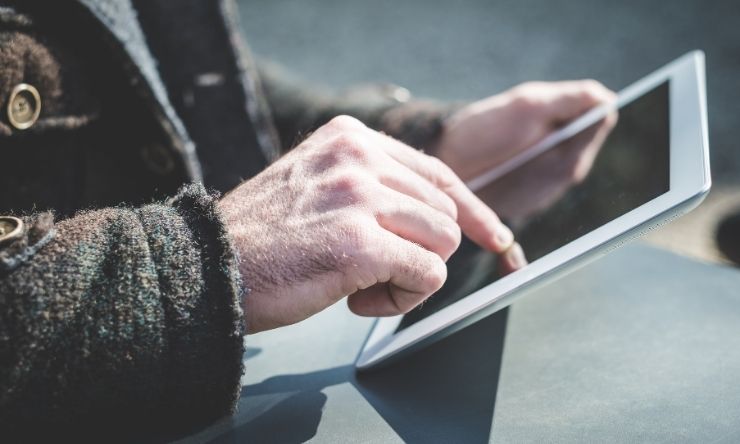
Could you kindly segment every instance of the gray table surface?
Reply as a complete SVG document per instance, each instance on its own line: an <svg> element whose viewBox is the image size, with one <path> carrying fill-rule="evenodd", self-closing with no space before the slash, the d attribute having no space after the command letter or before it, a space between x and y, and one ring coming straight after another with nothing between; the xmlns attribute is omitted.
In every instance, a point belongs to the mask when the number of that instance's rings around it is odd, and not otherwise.
<svg viewBox="0 0 740 444"><path fill-rule="evenodd" d="M249 337L243 393L237 414L185 440L189 442L473 442L667 442L740 443L740 271L701 263L641 244L634 243L518 301L513 306L391 366L370 374L354 374L353 363L373 321L353 316L342 303L301 324Z"/></svg>

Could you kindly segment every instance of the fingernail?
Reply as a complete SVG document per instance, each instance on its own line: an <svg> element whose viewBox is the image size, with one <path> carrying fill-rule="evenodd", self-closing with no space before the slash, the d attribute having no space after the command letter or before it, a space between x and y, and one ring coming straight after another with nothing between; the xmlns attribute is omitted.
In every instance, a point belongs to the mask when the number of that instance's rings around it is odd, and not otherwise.
<svg viewBox="0 0 740 444"><path fill-rule="evenodd" d="M528 264L528 262L522 249L519 243L515 243L509 250L508 254L511 260L513 266L517 269L522 268Z"/></svg>
<svg viewBox="0 0 740 444"><path fill-rule="evenodd" d="M514 240L514 236L512 232L509 228L502 224L497 230L496 235L496 240L500 247L504 250L510 247Z"/></svg>

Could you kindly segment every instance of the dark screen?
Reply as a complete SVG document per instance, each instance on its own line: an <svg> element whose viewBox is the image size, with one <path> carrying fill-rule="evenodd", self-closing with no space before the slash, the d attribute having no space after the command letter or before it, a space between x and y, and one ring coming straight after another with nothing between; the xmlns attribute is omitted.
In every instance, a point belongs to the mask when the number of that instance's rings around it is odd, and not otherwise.
<svg viewBox="0 0 740 444"><path fill-rule="evenodd" d="M619 109L617 123L601 148L585 180L567 190L562 197L548 208L529 218L515 233L530 263L589 232L653 199L669 190L669 82L664 83ZM424 303L405 316L398 328L400 330L486 286L500 278L494 254L484 251L464 237L459 250L448 260L448 279L442 288Z"/></svg>

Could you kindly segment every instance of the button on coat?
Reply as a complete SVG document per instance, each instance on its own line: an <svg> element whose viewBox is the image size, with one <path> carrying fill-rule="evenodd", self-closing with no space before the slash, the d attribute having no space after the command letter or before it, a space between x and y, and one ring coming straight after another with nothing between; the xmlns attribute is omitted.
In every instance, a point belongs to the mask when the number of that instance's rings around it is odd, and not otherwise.
<svg viewBox="0 0 740 444"><path fill-rule="evenodd" d="M8 120L13 127L19 130L24 130L30 128L38 120L41 110L41 98L39 92L34 86L24 83L19 83L12 91L8 100L7 111Z"/></svg>
<svg viewBox="0 0 740 444"><path fill-rule="evenodd" d="M23 232L24 225L22 220L15 217L7 216L0 216L0 245L4 244L13 240L20 238Z"/></svg>

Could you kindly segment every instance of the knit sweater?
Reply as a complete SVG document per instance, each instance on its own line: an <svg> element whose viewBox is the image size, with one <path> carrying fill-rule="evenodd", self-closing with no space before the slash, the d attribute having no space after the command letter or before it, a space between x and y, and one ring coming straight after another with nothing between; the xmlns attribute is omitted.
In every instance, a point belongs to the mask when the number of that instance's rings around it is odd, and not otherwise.
<svg viewBox="0 0 740 444"><path fill-rule="evenodd" d="M35 432L33 425L42 422L44 432L91 436L101 432L114 437L137 428L142 433L157 429L183 429L182 424L201 424L230 413L238 396L244 326L240 307L241 293L236 260L216 211L215 198L198 185L185 187L173 200L136 208L118 207L85 212L53 225L51 213L27 216L25 235L0 252L0 393L0 429L5 434Z"/></svg>

